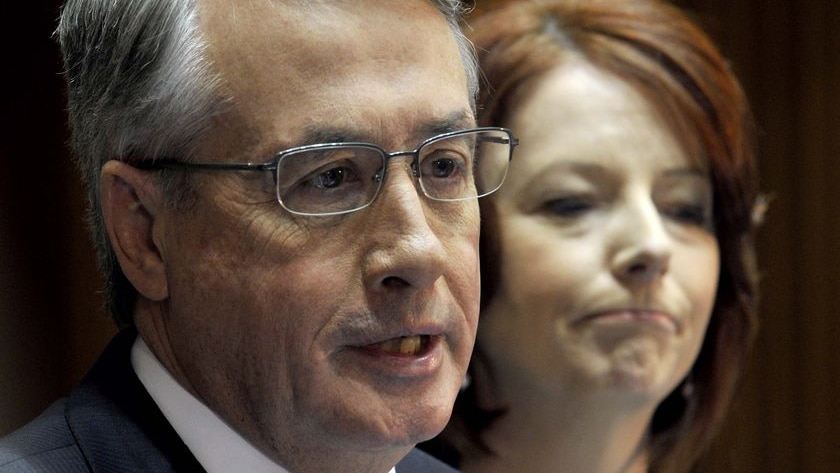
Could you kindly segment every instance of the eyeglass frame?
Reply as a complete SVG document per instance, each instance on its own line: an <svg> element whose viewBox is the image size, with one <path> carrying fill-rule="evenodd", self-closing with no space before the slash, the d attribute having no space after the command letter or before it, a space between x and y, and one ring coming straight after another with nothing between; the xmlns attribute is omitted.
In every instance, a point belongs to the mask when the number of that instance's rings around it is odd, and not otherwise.
<svg viewBox="0 0 840 473"><path fill-rule="evenodd" d="M456 136L476 133L497 131L507 134L509 148L507 162L508 166L513 157L513 152L519 142L510 129L503 127L477 127L438 134L424 140L413 150L389 152L377 144L365 142L341 142L319 143L293 147L276 152L269 161L261 163L246 162L234 163L222 162L218 163L185 161L167 157L130 163L134 167L141 170L159 170L175 168L194 170L225 171L271 171L276 186L278 178L278 167L281 160L285 157L292 154L334 147L355 147L375 150L383 156L384 160L381 176L374 176L378 181L377 189L368 202L359 207L341 211L318 213L301 212L290 209L284 204L278 188L275 188L275 198L282 208L295 215L319 217L327 217L348 214L368 207L376 200L386 179L389 161L394 158L405 156L412 156L412 174L418 182L421 191L424 196L435 201L462 201L476 199L492 194L500 188L506 179L508 168L497 186L485 193L461 198L443 199L430 196L420 181L420 176L415 165L420 157L420 151L428 144Z"/></svg>

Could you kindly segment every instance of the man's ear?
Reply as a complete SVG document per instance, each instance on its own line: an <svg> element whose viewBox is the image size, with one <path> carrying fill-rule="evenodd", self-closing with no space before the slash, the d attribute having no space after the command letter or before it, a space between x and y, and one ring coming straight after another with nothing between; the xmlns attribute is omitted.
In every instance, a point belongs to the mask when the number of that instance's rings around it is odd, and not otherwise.
<svg viewBox="0 0 840 473"><path fill-rule="evenodd" d="M102 208L105 227L114 252L124 274L142 296L153 301L159 301L169 297L164 258L159 243L154 235L154 229L165 208L163 198L155 181L147 171L142 171L122 162L111 160L104 164L100 175Z"/></svg>

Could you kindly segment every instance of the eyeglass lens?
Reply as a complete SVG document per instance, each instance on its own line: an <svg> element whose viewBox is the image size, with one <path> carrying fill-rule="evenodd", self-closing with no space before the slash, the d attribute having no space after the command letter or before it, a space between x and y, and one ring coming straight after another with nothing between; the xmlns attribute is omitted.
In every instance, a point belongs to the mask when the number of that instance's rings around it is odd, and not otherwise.
<svg viewBox="0 0 840 473"><path fill-rule="evenodd" d="M343 213L365 207L375 199L383 180L382 174L387 165L387 155L376 146L338 144L301 150L282 156L277 165L277 196L282 205L292 212L314 215ZM418 149L416 162L412 163L423 193L431 199L449 201L471 199L491 193L500 187L506 175L511 149L510 138L507 132L500 130L481 130L464 132L429 140Z"/></svg>

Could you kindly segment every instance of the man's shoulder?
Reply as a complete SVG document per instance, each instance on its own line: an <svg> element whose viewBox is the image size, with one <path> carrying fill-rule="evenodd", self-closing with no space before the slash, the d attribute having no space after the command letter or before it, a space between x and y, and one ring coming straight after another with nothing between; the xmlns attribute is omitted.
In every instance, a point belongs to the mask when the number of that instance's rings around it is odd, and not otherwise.
<svg viewBox="0 0 840 473"><path fill-rule="evenodd" d="M81 452L73 437L64 414L65 400L60 400L31 422L0 440L0 473L64 473L89 472Z"/></svg>
<svg viewBox="0 0 840 473"><path fill-rule="evenodd" d="M203 472L197 461L180 439L135 375L130 359L130 352L136 333L132 331L123 331L111 342L79 385L73 389L65 400L59 401L38 418L0 442L0 473L86 473L94 471L102 473L138 473L143 472L166 473Z"/></svg>
<svg viewBox="0 0 840 473"><path fill-rule="evenodd" d="M402 460L396 465L396 473L457 473L457 470L454 469L430 455L416 448L415 448Z"/></svg>

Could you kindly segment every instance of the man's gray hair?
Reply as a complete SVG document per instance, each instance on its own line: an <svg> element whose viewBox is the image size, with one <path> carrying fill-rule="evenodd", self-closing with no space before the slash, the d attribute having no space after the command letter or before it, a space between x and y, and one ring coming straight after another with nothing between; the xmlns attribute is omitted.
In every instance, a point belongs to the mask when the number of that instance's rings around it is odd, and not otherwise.
<svg viewBox="0 0 840 473"><path fill-rule="evenodd" d="M88 197L88 218L100 268L105 277L105 294L110 311L120 326L133 325L132 312L137 293L119 267L104 227L100 196L100 172L104 163L113 158L133 162L167 156L189 159L209 126L213 116L221 111L226 101L220 92L221 79L214 72L204 54L206 45L199 28L197 0L68 0L62 8L57 34L63 56L68 92L68 111L72 144ZM430 0L445 16L456 38L467 75L471 103L473 107L478 85L478 71L473 48L460 29L460 21L466 10L459 0ZM189 196L177 173L163 172L162 183L171 205L181 205Z"/></svg>

